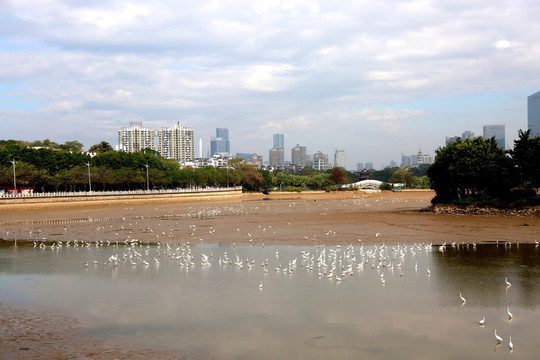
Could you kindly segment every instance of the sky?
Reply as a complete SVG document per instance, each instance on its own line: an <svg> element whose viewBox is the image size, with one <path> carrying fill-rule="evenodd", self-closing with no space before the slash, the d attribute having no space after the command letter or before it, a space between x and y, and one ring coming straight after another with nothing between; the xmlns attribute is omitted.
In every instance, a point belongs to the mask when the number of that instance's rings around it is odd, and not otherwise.
<svg viewBox="0 0 540 360"><path fill-rule="evenodd" d="M290 149L298 144L307 147L308 155L322 150L331 160L336 149L346 149L348 169L355 169L358 162L372 162L379 169L393 160L400 164L401 154L434 154L437 148L445 145L445 137L459 135L467 129L481 136L483 125L505 124L507 147L511 147L519 129L527 129L527 96L540 90L540 2L535 0L337 1L273 0L269 1L57 0L4 0L0 2L0 139L69 141L78 140L87 148L104 140L116 146L118 129L135 120L156 129L177 124L194 128L196 149L201 137L205 156L217 127L229 128L232 153L259 153L267 161L273 133L285 134L285 158L290 161Z"/></svg>

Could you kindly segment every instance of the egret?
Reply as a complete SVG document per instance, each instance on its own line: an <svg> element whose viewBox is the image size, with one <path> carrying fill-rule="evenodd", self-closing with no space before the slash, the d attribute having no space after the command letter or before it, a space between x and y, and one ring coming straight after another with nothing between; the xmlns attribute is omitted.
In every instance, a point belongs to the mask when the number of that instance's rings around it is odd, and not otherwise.
<svg viewBox="0 0 540 360"><path fill-rule="evenodd" d="M463 303L467 302L466 301L466 299L461 295L463 294L459 293L460 298Z"/></svg>
<svg viewBox="0 0 540 360"><path fill-rule="evenodd" d="M263 287L263 285L262 281L259 285L259 289L262 289Z"/></svg>
<svg viewBox="0 0 540 360"><path fill-rule="evenodd" d="M479 322L478 320L478 324L482 326L484 326L485 322L485 315Z"/></svg>
<svg viewBox="0 0 540 360"><path fill-rule="evenodd" d="M507 287L510 287L511 285L512 284L508 281L506 277L505 278L505 282Z"/></svg>
<svg viewBox="0 0 540 360"><path fill-rule="evenodd" d="M507 312L509 320L511 320L513 317L512 313L509 311L509 307L507 307Z"/></svg>
<svg viewBox="0 0 540 360"><path fill-rule="evenodd" d="M513 344L511 339L511 335L509 338L509 346L510 350L513 350Z"/></svg>
<svg viewBox="0 0 540 360"><path fill-rule="evenodd" d="M494 334L496 339L498 343L502 343L503 341L503 339L499 336L497 335L496 330L497 329L493 329Z"/></svg>

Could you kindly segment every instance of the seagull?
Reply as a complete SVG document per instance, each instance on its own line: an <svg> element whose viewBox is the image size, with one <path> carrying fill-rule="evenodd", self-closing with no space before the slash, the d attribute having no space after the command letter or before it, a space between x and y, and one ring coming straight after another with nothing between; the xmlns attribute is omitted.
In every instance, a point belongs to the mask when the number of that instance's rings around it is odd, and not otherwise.
<svg viewBox="0 0 540 360"><path fill-rule="evenodd" d="M505 278L505 282L507 287L510 287L511 285L512 284L508 281L506 277Z"/></svg>
<svg viewBox="0 0 540 360"><path fill-rule="evenodd" d="M478 324L482 326L484 326L485 322L485 315L479 322L478 320Z"/></svg>
<svg viewBox="0 0 540 360"><path fill-rule="evenodd" d="M503 341L503 339L499 336L497 335L496 330L497 329L493 329L494 334L496 339L498 343L502 343Z"/></svg>
<svg viewBox="0 0 540 360"><path fill-rule="evenodd" d="M510 350L513 350L513 344L511 339L511 335L509 338L509 346Z"/></svg>
<svg viewBox="0 0 540 360"><path fill-rule="evenodd" d="M467 302L466 301L466 299L461 295L463 294L459 293L460 298L463 303Z"/></svg>
<svg viewBox="0 0 540 360"><path fill-rule="evenodd" d="M512 313L509 311L509 307L507 307L507 312L509 320L511 320L513 317Z"/></svg>

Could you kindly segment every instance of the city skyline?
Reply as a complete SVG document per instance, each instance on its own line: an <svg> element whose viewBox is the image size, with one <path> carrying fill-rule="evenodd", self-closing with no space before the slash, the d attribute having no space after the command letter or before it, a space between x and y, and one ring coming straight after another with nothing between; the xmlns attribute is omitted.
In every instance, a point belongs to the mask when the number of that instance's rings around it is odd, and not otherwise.
<svg viewBox="0 0 540 360"><path fill-rule="evenodd" d="M527 97L539 91L540 65L538 61L540 39L535 35L540 27L534 15L540 11L540 4L532 0L497 3L481 1L473 3L401 1L368 4L354 1L241 2L180 2L128 0L124 2L69 2L64 0L28 1L1 4L4 25L0 31L0 131L3 139L27 140L80 141L87 148L102 141L116 143L117 129L134 120L156 130L178 122L193 128L196 138L203 138L204 154L209 153L210 139L218 126L230 129L231 152L267 154L272 145L272 133L285 133L287 154L294 143L307 147L310 153L317 151L332 155L337 147L347 149L347 169L354 169L358 162L372 161L377 168L399 159L400 153L415 154L419 149L433 156L438 146L444 146L446 136L461 134L466 128L480 135L484 124L505 124L506 146L511 147L519 129L527 130Z"/></svg>

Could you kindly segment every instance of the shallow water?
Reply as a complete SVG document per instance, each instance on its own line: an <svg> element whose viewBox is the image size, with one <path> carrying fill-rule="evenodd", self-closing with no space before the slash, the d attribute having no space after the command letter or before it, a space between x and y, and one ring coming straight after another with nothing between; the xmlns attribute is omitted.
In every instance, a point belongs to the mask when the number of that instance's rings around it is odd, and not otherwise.
<svg viewBox="0 0 540 360"><path fill-rule="evenodd" d="M94 334L135 346L174 350L198 359L327 359L331 358L352 359L422 359L535 358L540 351L540 248L534 245L504 245L446 246L442 252L438 246L328 247L197 245L168 248L162 245L64 245L60 246L9 246L0 248L0 301L75 316L92 328ZM498 347L493 332L494 327L505 342ZM477 323L484 315L487 321L484 328ZM515 347L511 354L508 345L509 335ZM509 321L507 305L514 316ZM111 256L118 256L118 264L111 260ZM460 300L459 292L466 298L465 304ZM506 287L505 276L513 285ZM201 253L209 258L206 264Z"/></svg>

